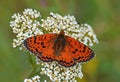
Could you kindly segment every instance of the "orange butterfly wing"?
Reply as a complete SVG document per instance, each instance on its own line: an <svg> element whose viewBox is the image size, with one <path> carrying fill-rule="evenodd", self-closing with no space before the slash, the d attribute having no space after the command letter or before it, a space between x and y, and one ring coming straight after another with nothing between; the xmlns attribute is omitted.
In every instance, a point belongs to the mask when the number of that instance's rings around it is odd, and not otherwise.
<svg viewBox="0 0 120 82"><path fill-rule="evenodd" d="M69 50L70 53L71 51L71 54L75 62L86 62L93 58L95 54L94 54L93 50L92 50L88 47L82 43L75 39L71 37L67 36L66 35L66 39L68 44L67 43Z"/></svg>
<svg viewBox="0 0 120 82"><path fill-rule="evenodd" d="M24 41L24 46L31 52L37 55L38 57L39 58L43 61L50 61L54 60L54 50L52 48L53 42L52 41L56 38L57 34L46 34L42 35L39 35L28 38Z"/></svg>
<svg viewBox="0 0 120 82"><path fill-rule="evenodd" d="M58 63L66 67L69 67L75 65L75 63L71 53L68 47L69 46L65 46L65 47L60 53L58 56L55 56L55 60L59 62Z"/></svg>
<svg viewBox="0 0 120 82"><path fill-rule="evenodd" d="M58 56L55 56L55 60L59 62L58 63L66 67L69 67L74 65L78 62L86 62L90 60L90 59L94 57L94 52L88 47L82 43L75 39L68 36L65 36L66 42L65 48L62 50Z"/></svg>

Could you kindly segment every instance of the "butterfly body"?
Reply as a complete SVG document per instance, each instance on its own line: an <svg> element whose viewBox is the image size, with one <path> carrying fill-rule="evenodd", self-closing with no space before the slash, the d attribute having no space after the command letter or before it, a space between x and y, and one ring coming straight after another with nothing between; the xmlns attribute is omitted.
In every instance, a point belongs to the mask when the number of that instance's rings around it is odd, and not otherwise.
<svg viewBox="0 0 120 82"><path fill-rule="evenodd" d="M64 30L60 30L62 31L58 34L49 34L39 35L28 38L24 41L24 46L31 52L37 55L39 59L40 58L43 61L47 62L56 61L60 64L66 67L69 67L74 65L78 62L85 62L89 60L94 57L94 52L88 47L82 43L75 39L69 36L66 36L64 32Z"/></svg>
<svg viewBox="0 0 120 82"><path fill-rule="evenodd" d="M61 32L55 39L53 43L53 48L55 52L55 55L58 56L63 49L64 51L65 44L66 46L66 41L63 31L61 31Z"/></svg>

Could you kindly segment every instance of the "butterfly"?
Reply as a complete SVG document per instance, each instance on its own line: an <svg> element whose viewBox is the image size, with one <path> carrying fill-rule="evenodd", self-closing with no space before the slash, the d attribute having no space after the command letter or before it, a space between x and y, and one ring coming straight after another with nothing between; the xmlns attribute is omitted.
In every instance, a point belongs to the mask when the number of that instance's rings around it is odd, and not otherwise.
<svg viewBox="0 0 120 82"><path fill-rule="evenodd" d="M33 36L26 39L25 39L23 43L26 48L31 52L35 54L39 59L45 62L49 62L56 61L61 65L67 67L73 66L74 65L79 62L79 63L86 62L93 58L95 54L94 54L93 50L88 47L82 43L75 39L69 36L65 35L65 34L64 30L61 30L59 34L54 34L56 33L50 34L46 34Z"/></svg>

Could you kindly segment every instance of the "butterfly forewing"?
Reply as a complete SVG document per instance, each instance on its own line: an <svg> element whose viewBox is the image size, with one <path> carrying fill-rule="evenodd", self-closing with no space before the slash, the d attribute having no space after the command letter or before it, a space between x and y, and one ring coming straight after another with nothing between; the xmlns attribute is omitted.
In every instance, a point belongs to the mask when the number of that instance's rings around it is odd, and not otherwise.
<svg viewBox="0 0 120 82"><path fill-rule="evenodd" d="M74 59L75 62L86 62L90 60L90 59L94 57L94 52L88 47L82 43L75 39L71 37L67 36L66 35L66 39L68 43L67 45L70 45L68 47L70 50L71 54Z"/></svg>
<svg viewBox="0 0 120 82"><path fill-rule="evenodd" d="M45 34L43 35L39 35L28 38L24 41L24 46L31 52L37 55L41 60L46 61L48 58L49 60L47 61L51 60L54 54L52 54L53 52L53 50L50 50L50 48L53 43L53 41L57 35L58 34ZM45 56L47 55L42 53L51 53L49 54L51 55L48 54L48 56Z"/></svg>

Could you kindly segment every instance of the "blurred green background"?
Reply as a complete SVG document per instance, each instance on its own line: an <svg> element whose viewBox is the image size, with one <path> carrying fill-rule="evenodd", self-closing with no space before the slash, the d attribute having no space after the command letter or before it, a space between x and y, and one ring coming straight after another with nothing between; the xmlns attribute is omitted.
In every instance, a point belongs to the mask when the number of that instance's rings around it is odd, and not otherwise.
<svg viewBox="0 0 120 82"><path fill-rule="evenodd" d="M12 20L11 17L14 13L20 13L26 8L32 8L37 10L41 12L42 17L45 18L49 15L50 12L58 13L64 16L64 15L71 14L69 15L74 15L79 23L86 23L90 24L93 28L96 34L99 41L100 42L91 48L96 52L96 57L91 61L83 65L82 72L83 70L84 77L80 80L79 78L78 82L120 82L120 0L6 0L0 0L0 82L23 82L24 78L27 78L31 70L31 67L27 60L27 55L23 52L18 50L18 48L12 48L12 40L15 36L12 32L12 30L9 25L9 22Z"/></svg>

